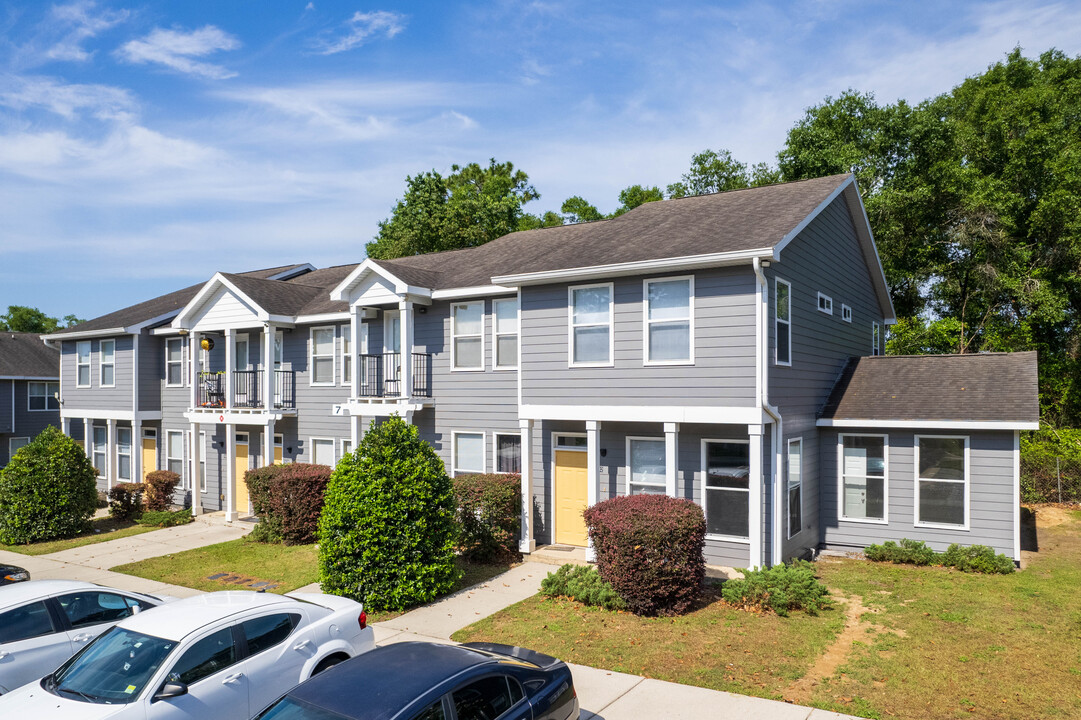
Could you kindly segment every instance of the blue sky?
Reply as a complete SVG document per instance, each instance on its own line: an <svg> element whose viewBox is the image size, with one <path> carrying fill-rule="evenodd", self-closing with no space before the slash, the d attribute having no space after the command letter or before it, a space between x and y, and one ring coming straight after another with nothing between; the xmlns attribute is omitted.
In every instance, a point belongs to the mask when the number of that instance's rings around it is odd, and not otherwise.
<svg viewBox="0 0 1081 720"><path fill-rule="evenodd" d="M726 147L744 162L773 161L787 131L807 107L849 88L875 92L880 101L919 100L943 92L1020 45L1030 57L1052 46L1081 55L1081 4L1064 2L661 2L438 2L382 3L234 0L166 2L25 2L0 4L0 310L11 304L36 306L53 315L95 316L209 278L213 273L308 261L319 266L356 262L403 190L406 175L494 157L525 169L542 197L527 210L557 209L564 198L579 193L607 212L616 206L618 190L633 183L667 185L687 169L692 152Z"/></svg>

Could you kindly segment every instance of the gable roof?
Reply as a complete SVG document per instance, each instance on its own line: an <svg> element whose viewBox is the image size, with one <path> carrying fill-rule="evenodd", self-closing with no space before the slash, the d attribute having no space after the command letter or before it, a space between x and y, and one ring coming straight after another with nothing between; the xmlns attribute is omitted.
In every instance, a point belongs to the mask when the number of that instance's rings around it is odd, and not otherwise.
<svg viewBox="0 0 1081 720"><path fill-rule="evenodd" d="M1037 354L1032 352L947 355L857 357L849 360L819 415L819 426L881 426L930 428L966 425L1036 430L1039 422L1037 375Z"/></svg>
<svg viewBox="0 0 1081 720"><path fill-rule="evenodd" d="M5 331L0 333L0 378L28 378L59 379L60 355L58 350L45 346L38 333L26 333Z"/></svg>

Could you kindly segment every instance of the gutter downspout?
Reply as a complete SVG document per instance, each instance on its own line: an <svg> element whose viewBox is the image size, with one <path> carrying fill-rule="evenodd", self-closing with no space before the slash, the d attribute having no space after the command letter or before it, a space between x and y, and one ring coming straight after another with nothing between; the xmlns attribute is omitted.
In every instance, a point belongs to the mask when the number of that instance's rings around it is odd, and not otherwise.
<svg viewBox="0 0 1081 720"><path fill-rule="evenodd" d="M769 403L768 382L768 318L768 282L762 271L761 258L756 256L752 261L752 266L761 288L761 299L758 310L759 326L762 330L760 340L760 352L762 359L757 370L759 393L759 402L764 412L773 418L776 426L772 438L774 453L773 471L774 487L772 507L773 513L771 552L771 565L781 564L781 547L782 537L781 526L783 518L782 507L782 486L784 475L782 471L783 422L779 409Z"/></svg>

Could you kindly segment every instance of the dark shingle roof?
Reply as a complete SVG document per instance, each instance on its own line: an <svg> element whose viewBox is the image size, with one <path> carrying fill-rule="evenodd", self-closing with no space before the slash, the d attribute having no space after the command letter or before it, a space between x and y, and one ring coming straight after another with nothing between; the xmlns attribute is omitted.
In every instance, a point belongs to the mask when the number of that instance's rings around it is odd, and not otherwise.
<svg viewBox="0 0 1081 720"><path fill-rule="evenodd" d="M953 355L852 357L844 369L820 415L825 419L931 421L1014 422L1038 422L1037 354L1032 352Z"/></svg>
<svg viewBox="0 0 1081 720"><path fill-rule="evenodd" d="M226 278L264 310L271 314L293 316L308 302L321 292L322 288L305 284L245 277L240 275L222 273L222 277Z"/></svg>
<svg viewBox="0 0 1081 720"><path fill-rule="evenodd" d="M46 346L42 341L38 333L17 333L6 331L0 333L0 377L26 377L59 378L60 355L59 351Z"/></svg>

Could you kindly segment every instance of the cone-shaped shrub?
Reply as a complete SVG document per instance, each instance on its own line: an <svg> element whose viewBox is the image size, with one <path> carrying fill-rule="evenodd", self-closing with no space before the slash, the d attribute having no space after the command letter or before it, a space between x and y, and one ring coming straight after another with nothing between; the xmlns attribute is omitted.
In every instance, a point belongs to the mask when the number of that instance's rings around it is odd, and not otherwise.
<svg viewBox="0 0 1081 720"><path fill-rule="evenodd" d="M441 460L427 443L419 439L416 427L395 416L380 424L373 423L355 452L343 458L331 476L318 529L320 577L323 591L356 599L371 609L398 609L431 600L451 590L458 576L454 551L457 533L453 487Z"/></svg>

